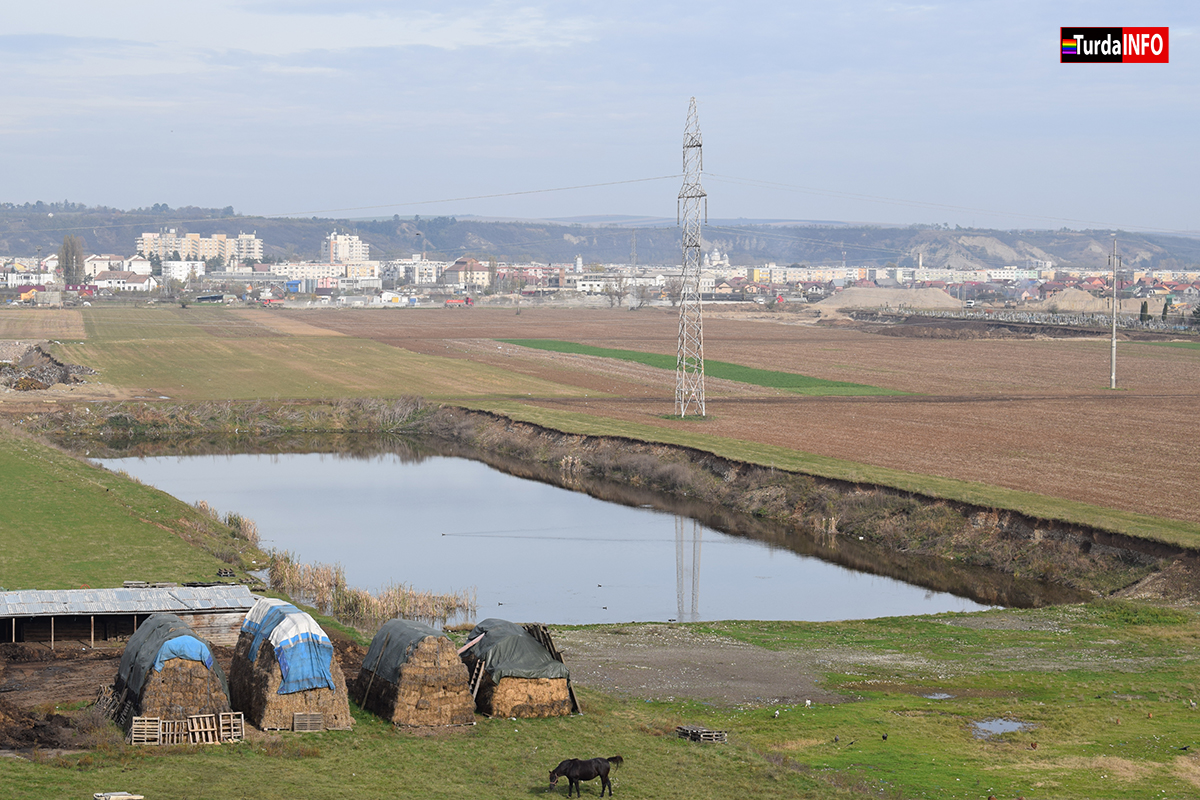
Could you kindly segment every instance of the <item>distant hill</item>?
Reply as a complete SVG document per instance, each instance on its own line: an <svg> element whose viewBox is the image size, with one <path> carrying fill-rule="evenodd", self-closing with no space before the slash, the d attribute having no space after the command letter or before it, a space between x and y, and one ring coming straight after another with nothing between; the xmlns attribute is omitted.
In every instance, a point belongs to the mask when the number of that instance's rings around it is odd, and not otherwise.
<svg viewBox="0 0 1200 800"><path fill-rule="evenodd" d="M131 254L140 233L167 228L200 234L254 232L264 241L266 254L277 257L316 258L329 231L352 231L370 244L373 258L402 258L425 249L430 257L451 260L467 255L486 260L566 263L581 255L585 263L629 263L635 234L638 264L679 264L680 232L674 224L649 224L641 217L594 218L594 222L506 221L445 217L359 220L270 218L237 214L230 206L222 209L152 207L130 211L67 203L0 204L0 257L56 253L66 233L81 236L88 252ZM703 232L706 249L717 248L736 264L842 263L865 264L915 266L919 256L927 267L982 268L1025 264L1028 259L1052 261L1061 266L1104 268L1112 246L1110 231L949 229L935 226L891 227L813 223L714 221ZM1200 238L1120 232L1116 240L1126 268L1193 268L1200 263Z"/></svg>

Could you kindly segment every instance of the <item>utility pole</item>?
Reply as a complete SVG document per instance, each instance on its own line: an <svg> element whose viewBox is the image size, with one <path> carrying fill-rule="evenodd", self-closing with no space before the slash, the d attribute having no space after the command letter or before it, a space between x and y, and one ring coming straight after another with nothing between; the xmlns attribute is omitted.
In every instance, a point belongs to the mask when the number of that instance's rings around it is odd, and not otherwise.
<svg viewBox="0 0 1200 800"><path fill-rule="evenodd" d="M690 101L683 143L684 182L678 195L677 208L677 221L682 227L683 274L677 352L677 373L675 407L676 414L682 418L692 414L706 416L702 322L702 307L700 293L701 204L706 218L706 194L701 185L702 161L702 142L695 97Z"/></svg>
<svg viewBox="0 0 1200 800"><path fill-rule="evenodd" d="M636 229L631 234L631 255L630 259L631 267L636 269L637 263L637 240Z"/></svg>
<svg viewBox="0 0 1200 800"><path fill-rule="evenodd" d="M1118 271L1121 259L1116 250L1116 234L1113 234L1113 251L1109 259L1112 270L1113 296L1111 342L1111 358L1110 389L1114 390L1117 388L1116 375L1117 314L1119 302Z"/></svg>

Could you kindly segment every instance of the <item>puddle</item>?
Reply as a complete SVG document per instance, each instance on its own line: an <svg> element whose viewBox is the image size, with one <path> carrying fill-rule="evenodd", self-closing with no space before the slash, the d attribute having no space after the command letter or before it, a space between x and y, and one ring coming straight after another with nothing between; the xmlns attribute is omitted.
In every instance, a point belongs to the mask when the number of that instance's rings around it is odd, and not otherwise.
<svg viewBox="0 0 1200 800"><path fill-rule="evenodd" d="M1011 732L1022 730L1028 727L1026 724L1018 721L1002 719L997 718L988 720L979 721L972 723L974 730L974 735L978 738L985 738Z"/></svg>
<svg viewBox="0 0 1200 800"><path fill-rule="evenodd" d="M922 695L925 699L936 700L941 700L950 699L955 697L951 694L940 692Z"/></svg>

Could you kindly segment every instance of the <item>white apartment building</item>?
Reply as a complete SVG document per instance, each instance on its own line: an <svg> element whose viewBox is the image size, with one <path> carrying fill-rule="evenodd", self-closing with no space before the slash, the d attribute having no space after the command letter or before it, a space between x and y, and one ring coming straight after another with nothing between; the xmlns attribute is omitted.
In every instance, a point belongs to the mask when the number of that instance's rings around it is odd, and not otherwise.
<svg viewBox="0 0 1200 800"><path fill-rule="evenodd" d="M164 260L170 258L177 252L182 260L205 260L216 257L222 258L227 265L252 258L261 261L263 254L263 243L253 234L241 233L232 240L224 234L215 234L207 239L198 233L179 235L175 228L156 233L148 232L141 235L137 242L138 253L147 258L155 255Z"/></svg>
<svg viewBox="0 0 1200 800"><path fill-rule="evenodd" d="M205 275L205 261L162 261L162 276L164 280L173 280L184 282L193 277L198 278Z"/></svg>
<svg viewBox="0 0 1200 800"><path fill-rule="evenodd" d="M357 235L345 234L340 234L334 231L326 238L326 253L331 263L343 264L357 262L364 262L369 260L369 245L361 241Z"/></svg>
<svg viewBox="0 0 1200 800"><path fill-rule="evenodd" d="M108 289L114 291L127 291L150 292L158 288L158 281L151 275L139 275L135 273L124 271L103 271L95 276L94 283L99 289Z"/></svg>
<svg viewBox="0 0 1200 800"><path fill-rule="evenodd" d="M370 279L379 278L379 261L357 261L344 264L344 273L346 277L358 279Z"/></svg>
<svg viewBox="0 0 1200 800"><path fill-rule="evenodd" d="M284 276L290 280L317 280L325 278L339 278L345 276L345 265L341 264L313 262L289 262L272 265L272 270L275 274Z"/></svg>

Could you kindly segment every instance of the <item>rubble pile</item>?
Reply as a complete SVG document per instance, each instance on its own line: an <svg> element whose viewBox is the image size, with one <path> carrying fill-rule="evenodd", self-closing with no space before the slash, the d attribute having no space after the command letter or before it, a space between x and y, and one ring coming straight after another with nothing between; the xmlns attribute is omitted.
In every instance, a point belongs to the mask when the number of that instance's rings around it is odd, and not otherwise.
<svg viewBox="0 0 1200 800"><path fill-rule="evenodd" d="M40 345L34 344L11 348L4 354L5 358L0 363L0 387L17 391L43 390L57 384L69 384L82 382L81 375L95 375L95 370L84 366L61 363L43 349Z"/></svg>

